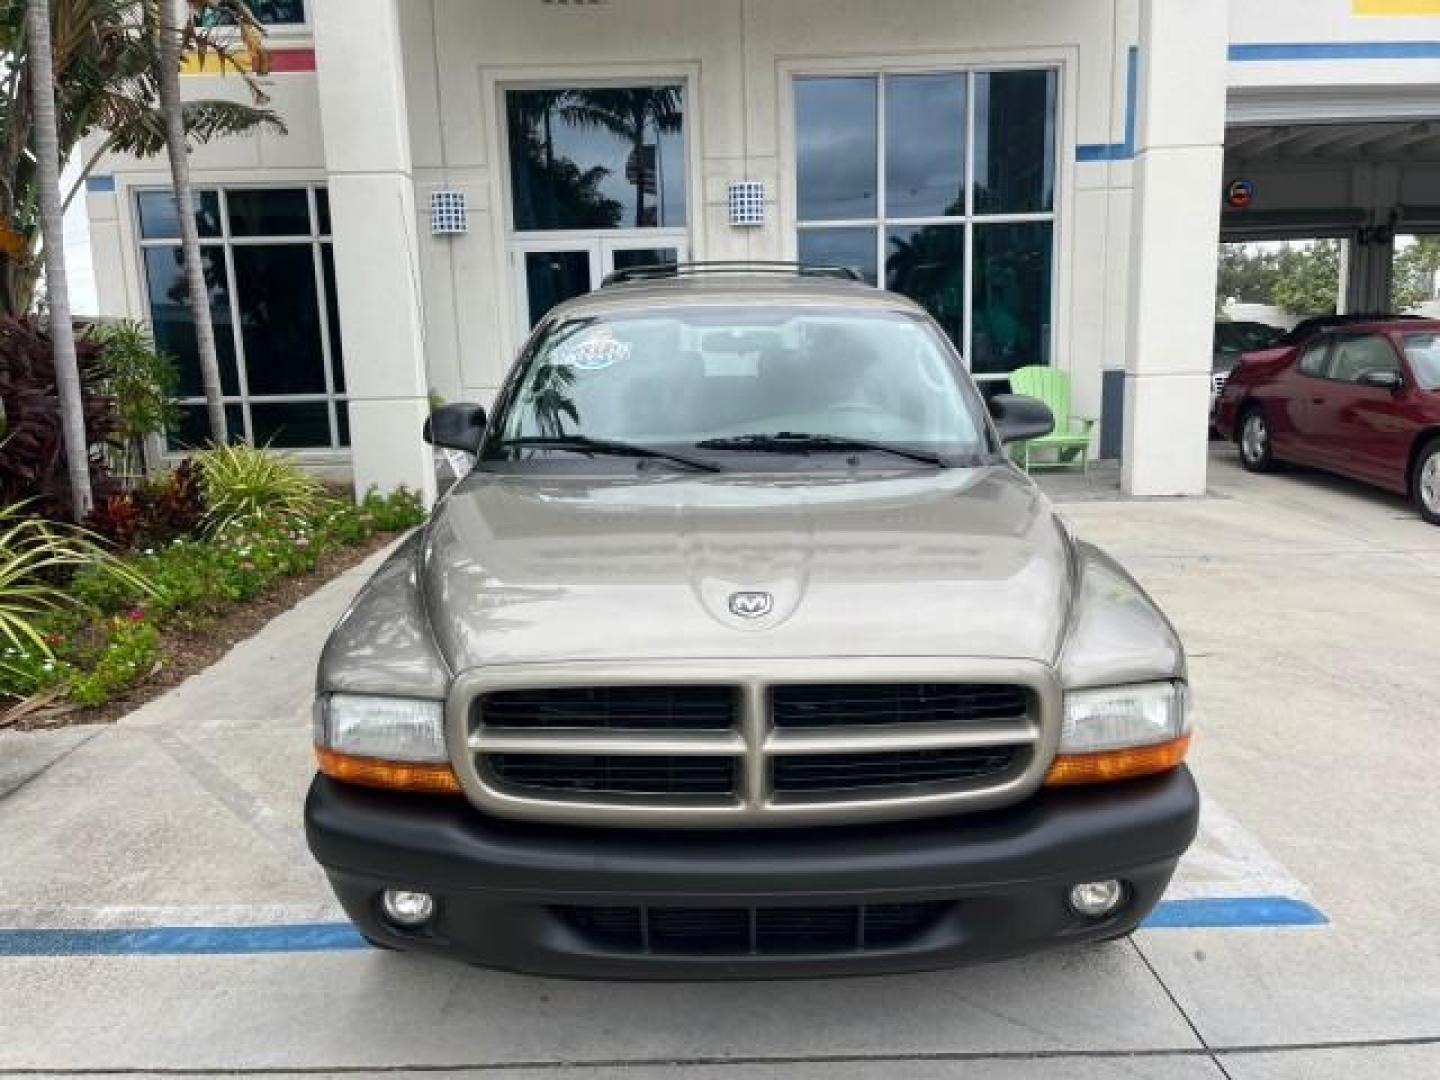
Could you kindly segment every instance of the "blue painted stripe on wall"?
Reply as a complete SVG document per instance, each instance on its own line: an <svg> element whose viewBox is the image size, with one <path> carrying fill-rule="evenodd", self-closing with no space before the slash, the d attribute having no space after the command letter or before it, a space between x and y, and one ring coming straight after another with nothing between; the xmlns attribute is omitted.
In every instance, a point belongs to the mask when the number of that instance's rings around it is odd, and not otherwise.
<svg viewBox="0 0 1440 1080"><path fill-rule="evenodd" d="M86 179L86 188L88 192L101 193L115 192L116 187L114 177L106 175L92 175Z"/></svg>
<svg viewBox="0 0 1440 1080"><path fill-rule="evenodd" d="M1230 45L1228 55L1230 60L1240 62L1312 60L1379 60L1402 59L1440 59L1440 41L1373 41L1360 42L1237 43Z"/></svg>
<svg viewBox="0 0 1440 1080"><path fill-rule="evenodd" d="M214 927L186 927L166 926L136 929L0 929L0 956L189 955L227 955L365 950L369 946L350 923L304 924ZM1283 897L1215 898L1162 901L1143 924L1146 929L1314 926L1329 923L1323 913L1304 901Z"/></svg>
<svg viewBox="0 0 1440 1080"><path fill-rule="evenodd" d="M1138 86L1138 63L1139 51L1137 46L1130 46L1127 55L1126 110L1125 117L1125 139L1122 143L1099 144L1078 144L1076 148L1076 160L1080 162L1094 162L1126 160L1134 157L1136 134Z"/></svg>

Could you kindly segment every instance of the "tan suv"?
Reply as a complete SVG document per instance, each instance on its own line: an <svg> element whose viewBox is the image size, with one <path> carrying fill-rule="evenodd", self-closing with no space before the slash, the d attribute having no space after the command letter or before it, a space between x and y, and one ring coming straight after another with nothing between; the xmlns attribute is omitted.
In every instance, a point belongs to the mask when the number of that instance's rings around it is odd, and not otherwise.
<svg viewBox="0 0 1440 1080"><path fill-rule="evenodd" d="M1158 900L1195 831L1199 798L1183 761L1189 738L1185 657L1173 628L1139 586L1105 554L1072 536L1033 483L1009 461L1003 444L1047 432L1053 420L1040 402L1005 394L984 401L948 339L916 304L821 267L700 264L633 271L549 313L525 346L488 418L474 405L438 409L425 432L434 445L475 452L475 467L371 580L332 634L320 662L314 736L320 769L305 807L309 843L351 918L376 945L447 953L490 966L563 975L675 978L860 973L931 967L1128 934Z"/></svg>

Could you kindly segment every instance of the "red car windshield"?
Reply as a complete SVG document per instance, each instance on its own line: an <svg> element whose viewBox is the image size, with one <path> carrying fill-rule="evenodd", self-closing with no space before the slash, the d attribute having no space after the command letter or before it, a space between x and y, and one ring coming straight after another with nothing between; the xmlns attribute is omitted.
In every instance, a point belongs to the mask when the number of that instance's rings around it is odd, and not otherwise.
<svg viewBox="0 0 1440 1080"><path fill-rule="evenodd" d="M1426 332L1407 332L1402 335L1405 354L1416 379L1422 388L1429 390L1440 389L1440 331L1428 331Z"/></svg>

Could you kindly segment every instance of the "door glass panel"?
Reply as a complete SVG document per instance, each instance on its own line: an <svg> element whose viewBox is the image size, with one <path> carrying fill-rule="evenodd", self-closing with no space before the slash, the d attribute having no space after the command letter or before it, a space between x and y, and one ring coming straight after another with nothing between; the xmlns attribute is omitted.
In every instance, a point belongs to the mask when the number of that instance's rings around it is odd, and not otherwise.
<svg viewBox="0 0 1440 1080"><path fill-rule="evenodd" d="M1322 339L1306 346L1299 364L1299 369L1301 373L1307 376L1320 378L1325 376L1330 343L1328 339Z"/></svg>
<svg viewBox="0 0 1440 1080"><path fill-rule="evenodd" d="M236 246L233 253L239 299L249 393L254 395L326 392L314 263L311 244Z"/></svg>
<svg viewBox="0 0 1440 1080"><path fill-rule="evenodd" d="M148 191L140 193L137 197L141 236L145 239L180 239L179 220L175 199L169 191ZM212 190L193 192L197 230L201 238L221 236L221 230L218 192Z"/></svg>
<svg viewBox="0 0 1440 1080"><path fill-rule="evenodd" d="M1368 333L1367 335L1343 335L1335 339L1329 373L1329 378L1349 382L1357 382L1365 375L1376 372L1399 371L1398 357L1386 338Z"/></svg>
<svg viewBox="0 0 1440 1080"><path fill-rule="evenodd" d="M1055 126L1057 79L1054 70L981 73L975 76L976 113L975 152L975 212L980 213L1012 213L1050 211L1053 207Z"/></svg>
<svg viewBox="0 0 1440 1080"><path fill-rule="evenodd" d="M635 268L661 265L672 266L679 262L678 249L670 246L660 248L617 248L612 251L612 269L617 271Z"/></svg>
<svg viewBox="0 0 1440 1080"><path fill-rule="evenodd" d="M1048 222L978 225L974 229L974 259L972 369L978 373L1006 373L1022 366L1047 363L1050 352L1052 223Z"/></svg>
<svg viewBox="0 0 1440 1080"><path fill-rule="evenodd" d="M311 231L308 197L305 189L227 190L226 197L231 233L236 236L270 236L309 235Z"/></svg>
<svg viewBox="0 0 1440 1080"><path fill-rule="evenodd" d="M683 88L674 84L631 87L601 87L506 91L514 228L518 231L666 227L683 227L686 222L686 183Z"/></svg>
<svg viewBox="0 0 1440 1080"><path fill-rule="evenodd" d="M916 300L932 315L958 347L963 344L965 230L962 224L893 225L886 232L886 288Z"/></svg>
<svg viewBox="0 0 1440 1080"><path fill-rule="evenodd" d="M876 230L872 227L855 228L823 228L801 229L798 234L798 258L801 263L857 268L869 283L877 284L876 247Z"/></svg>
<svg viewBox="0 0 1440 1080"><path fill-rule="evenodd" d="M889 217L930 217L963 215L964 203L965 76L958 74L897 75L887 78L885 91L886 135L886 212Z"/></svg>
<svg viewBox="0 0 1440 1080"><path fill-rule="evenodd" d="M794 85L796 115L798 219L808 221L875 218L877 214L877 80L872 77L798 78Z"/></svg>
<svg viewBox="0 0 1440 1080"><path fill-rule="evenodd" d="M176 357L178 364L178 395L182 397L202 396L204 392L194 327L190 314L182 251L179 247L162 246L144 248L148 298L156 350ZM204 277L209 293L211 314L223 393L229 395L239 394L228 281L223 248L205 245L201 250Z"/></svg>
<svg viewBox="0 0 1440 1080"><path fill-rule="evenodd" d="M525 251L525 263L529 324L533 328L556 304L591 291L590 252L586 250L570 251Z"/></svg>

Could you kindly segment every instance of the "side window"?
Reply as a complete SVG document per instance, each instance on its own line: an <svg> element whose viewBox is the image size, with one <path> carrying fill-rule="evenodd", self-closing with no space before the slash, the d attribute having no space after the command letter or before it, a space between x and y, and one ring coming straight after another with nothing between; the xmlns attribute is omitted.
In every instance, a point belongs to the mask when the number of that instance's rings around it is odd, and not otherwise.
<svg viewBox="0 0 1440 1080"><path fill-rule="evenodd" d="M1304 349L1299 364L1300 374L1321 379L1326 376L1326 372L1330 341L1324 337L1307 345Z"/></svg>
<svg viewBox="0 0 1440 1080"><path fill-rule="evenodd" d="M1373 334L1339 336L1335 342L1329 373L1332 379L1354 383L1369 372L1399 370L1399 360L1386 338Z"/></svg>

